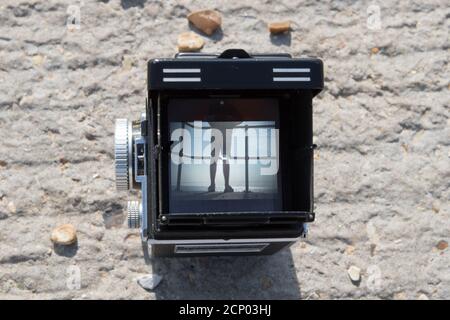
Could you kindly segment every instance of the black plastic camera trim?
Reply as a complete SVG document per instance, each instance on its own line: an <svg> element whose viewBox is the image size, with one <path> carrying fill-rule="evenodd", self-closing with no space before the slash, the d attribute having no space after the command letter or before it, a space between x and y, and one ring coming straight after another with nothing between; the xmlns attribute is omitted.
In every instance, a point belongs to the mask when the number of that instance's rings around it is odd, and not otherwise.
<svg viewBox="0 0 450 320"><path fill-rule="evenodd" d="M236 90L249 89L268 90L301 89L312 90L315 94L323 90L323 64L320 59L312 58L292 58L285 54L261 55L249 55L244 50L230 49L220 55L198 54L179 54L176 58L166 59L153 59L148 62L148 91L161 90Z"/></svg>

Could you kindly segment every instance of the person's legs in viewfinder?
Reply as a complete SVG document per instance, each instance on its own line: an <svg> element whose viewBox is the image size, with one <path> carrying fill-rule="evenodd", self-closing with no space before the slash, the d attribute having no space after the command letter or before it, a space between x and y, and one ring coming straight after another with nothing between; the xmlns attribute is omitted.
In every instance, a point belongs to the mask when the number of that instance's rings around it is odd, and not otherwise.
<svg viewBox="0 0 450 320"><path fill-rule="evenodd" d="M233 188L229 185L230 165L228 160L228 156L231 142L231 137L227 137L227 135L231 135L231 128L227 134L227 126L212 122L211 121L210 125L212 129L218 129L222 137L222 148L221 152L222 154L224 181L225 179L225 187L224 192L234 192ZM208 188L208 192L215 192L215 181L217 166L218 154L216 158L216 151L213 147L211 151L210 176L210 185ZM211 143L215 142L215 138L213 135L211 138Z"/></svg>

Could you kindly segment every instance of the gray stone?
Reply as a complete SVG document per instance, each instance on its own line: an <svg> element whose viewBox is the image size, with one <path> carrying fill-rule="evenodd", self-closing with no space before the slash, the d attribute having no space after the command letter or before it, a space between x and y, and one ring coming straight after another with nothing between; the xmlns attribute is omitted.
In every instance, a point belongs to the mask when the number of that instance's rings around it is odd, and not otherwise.
<svg viewBox="0 0 450 320"><path fill-rule="evenodd" d="M142 276L138 278L137 279L137 283L143 288L147 290L153 290L159 285L163 278L162 277L162 276L155 274L150 274L148 275Z"/></svg>

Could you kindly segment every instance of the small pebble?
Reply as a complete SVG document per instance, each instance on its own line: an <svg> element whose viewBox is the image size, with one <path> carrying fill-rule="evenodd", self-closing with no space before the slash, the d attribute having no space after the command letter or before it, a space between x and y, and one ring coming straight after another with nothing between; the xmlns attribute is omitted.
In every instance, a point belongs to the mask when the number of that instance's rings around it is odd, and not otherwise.
<svg viewBox="0 0 450 320"><path fill-rule="evenodd" d="M355 266L351 266L348 270L348 274L352 282L359 282L361 279L361 269Z"/></svg>
<svg viewBox="0 0 450 320"><path fill-rule="evenodd" d="M193 52L198 51L202 48L204 44L204 40L199 36L192 32L187 32L180 34L178 38L178 50L181 52Z"/></svg>
<svg viewBox="0 0 450 320"><path fill-rule="evenodd" d="M439 202L435 201L432 204L432 208L433 212L438 213L440 212L440 207Z"/></svg>
<svg viewBox="0 0 450 320"><path fill-rule="evenodd" d="M44 57L41 55L36 55L32 57L32 61L35 66L40 66L42 65L44 61Z"/></svg>
<svg viewBox="0 0 450 320"><path fill-rule="evenodd" d="M439 241L436 247L438 247L436 248L440 250L444 250L448 247L448 243L446 241L442 240L440 241Z"/></svg>
<svg viewBox="0 0 450 320"><path fill-rule="evenodd" d="M203 11L198 11L190 13L187 18L196 28L200 30L207 35L212 35L221 25L222 21L220 13L214 10L201 10Z"/></svg>
<svg viewBox="0 0 450 320"><path fill-rule="evenodd" d="M418 296L418 300L429 300L429 299L425 294L421 294Z"/></svg>
<svg viewBox="0 0 450 320"><path fill-rule="evenodd" d="M13 202L9 202L7 206L10 213L15 214L17 210L15 204Z"/></svg>
<svg viewBox="0 0 450 320"><path fill-rule="evenodd" d="M355 247L350 245L348 245L345 250L345 253L348 255L352 255L354 253L355 249Z"/></svg>
<svg viewBox="0 0 450 320"><path fill-rule="evenodd" d="M290 31L291 24L290 21L285 21L281 22L277 22L269 23L268 27L271 34L279 34L284 33Z"/></svg>
<svg viewBox="0 0 450 320"><path fill-rule="evenodd" d="M76 230L73 225L69 224L64 224L60 226L59 226L52 231L51 236L51 241L56 244L63 245L69 245L75 243L77 239L76 232Z"/></svg>
<svg viewBox="0 0 450 320"><path fill-rule="evenodd" d="M379 48L375 47L371 49L371 53L374 54L376 54L380 51Z"/></svg>
<svg viewBox="0 0 450 320"><path fill-rule="evenodd" d="M394 294L394 300L407 300L407 296L406 296L405 292L398 292Z"/></svg>
<svg viewBox="0 0 450 320"><path fill-rule="evenodd" d="M128 56L124 56L122 62L122 68L124 71L128 71L132 69L133 63L133 62L132 58Z"/></svg>

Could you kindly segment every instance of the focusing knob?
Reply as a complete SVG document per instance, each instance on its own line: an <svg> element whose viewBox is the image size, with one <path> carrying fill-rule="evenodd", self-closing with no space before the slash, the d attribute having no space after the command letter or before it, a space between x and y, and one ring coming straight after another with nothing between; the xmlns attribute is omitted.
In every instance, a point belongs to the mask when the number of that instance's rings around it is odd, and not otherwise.
<svg viewBox="0 0 450 320"><path fill-rule="evenodd" d="M140 227L141 213L142 210L139 201L128 201L127 212L128 227L131 228L138 228Z"/></svg>
<svg viewBox="0 0 450 320"><path fill-rule="evenodd" d="M126 190L130 189L131 185L131 177L132 179L131 171L132 165L131 165L132 132L132 128L131 123L126 119L116 119L115 130L115 164L116 186L117 190Z"/></svg>

